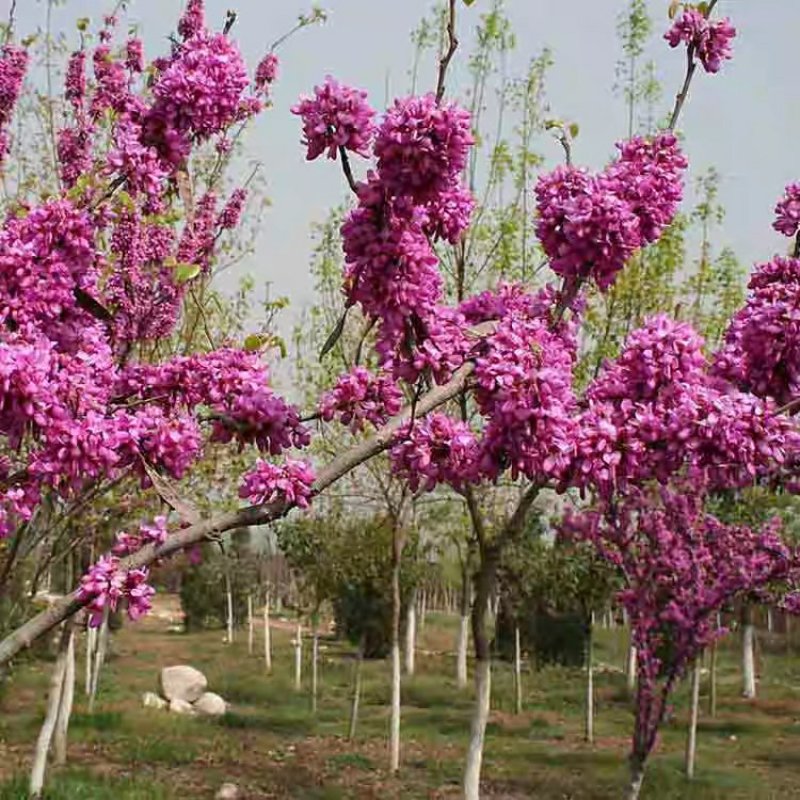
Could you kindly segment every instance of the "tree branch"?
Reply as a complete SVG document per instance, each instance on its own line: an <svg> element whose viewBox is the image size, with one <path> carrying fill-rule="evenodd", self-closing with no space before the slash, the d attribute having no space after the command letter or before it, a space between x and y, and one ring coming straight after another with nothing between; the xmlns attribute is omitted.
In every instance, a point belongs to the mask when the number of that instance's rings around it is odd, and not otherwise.
<svg viewBox="0 0 800 800"><path fill-rule="evenodd" d="M144 567L201 542L236 528L267 524L286 515L294 507L282 501L246 508L212 517L171 534L163 545L157 548L149 544L120 563L127 570ZM320 471L314 485L314 494L319 494L360 465L388 448L399 430L412 415L412 407L407 405L404 410L368 439L364 440L334 459ZM51 607L30 619L0 642L0 665L5 664L22 650L28 647L38 638L80 610L86 604L78 598L76 590L53 603ZM448 383L433 389L419 399L414 409L415 416L425 415L457 396L465 387L474 369L474 363L468 360L454 374ZM472 328L472 334L478 338L490 332L494 326L492 322Z"/></svg>
<svg viewBox="0 0 800 800"><path fill-rule="evenodd" d="M445 82L447 70L459 44L455 31L456 19L456 0L449 0L449 12L447 29L448 39L448 49L443 55L440 60L436 94L436 101L439 105L444 97L445 89Z"/></svg>
<svg viewBox="0 0 800 800"><path fill-rule="evenodd" d="M346 150L343 146L339 146L339 151L341 158L343 171L349 186L352 192L357 195L358 193L358 187L353 175L349 157Z"/></svg>

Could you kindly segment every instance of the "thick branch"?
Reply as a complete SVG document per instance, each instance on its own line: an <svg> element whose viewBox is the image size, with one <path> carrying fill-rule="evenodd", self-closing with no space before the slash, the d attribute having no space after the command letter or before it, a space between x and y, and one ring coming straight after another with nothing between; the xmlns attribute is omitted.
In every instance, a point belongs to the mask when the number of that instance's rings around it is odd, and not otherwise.
<svg viewBox="0 0 800 800"><path fill-rule="evenodd" d="M140 568L232 529L265 524L281 518L293 507L285 503L272 503L264 505L253 506L207 519L171 534L163 545L157 548L150 544L121 562L126 569ZM320 493L361 464L387 449L398 431L412 415L412 407L408 406L371 437L364 440L334 459L320 471L314 486L315 493ZM77 592L73 591L21 626L0 642L0 665L6 663L22 650L28 647L39 637L81 609L86 604L78 599ZM458 395L465 387L475 365L469 360L459 368L448 383L433 389L418 400L413 411L416 417L425 415ZM472 329L475 336L483 335L492 329L492 322Z"/></svg>

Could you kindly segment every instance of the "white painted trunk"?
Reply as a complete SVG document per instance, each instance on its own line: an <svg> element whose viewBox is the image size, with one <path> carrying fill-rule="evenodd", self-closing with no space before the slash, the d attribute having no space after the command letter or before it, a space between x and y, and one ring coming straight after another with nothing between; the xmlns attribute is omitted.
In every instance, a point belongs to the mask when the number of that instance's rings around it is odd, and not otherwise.
<svg viewBox="0 0 800 800"><path fill-rule="evenodd" d="M300 622L297 623L294 645L295 651L295 674L294 685L296 691L300 691L302 687L302 627Z"/></svg>
<svg viewBox="0 0 800 800"><path fill-rule="evenodd" d="M629 644L626 670L627 686L628 692L632 694L635 691L637 678L637 652L636 648L633 644Z"/></svg>
<svg viewBox="0 0 800 800"><path fill-rule="evenodd" d="M514 671L515 699L515 714L522 714L522 695L521 672L521 653L520 632L518 627L515 627L515 648Z"/></svg>
<svg viewBox="0 0 800 800"><path fill-rule="evenodd" d="M416 626L416 610L415 603L412 598L408 605L406 625L405 648L405 666L406 674L413 676L415 671Z"/></svg>
<svg viewBox="0 0 800 800"><path fill-rule="evenodd" d="M594 691L593 680L594 676L593 669L593 637L592 622L590 622L586 638L586 661L587 673L585 711L585 739L587 743L593 744L594 740Z"/></svg>
<svg viewBox="0 0 800 800"><path fill-rule="evenodd" d="M227 632L226 643L229 645L233 643L234 631L233 606L232 590L229 576L226 574L225 578L226 588L226 592L227 612L226 616L227 628Z"/></svg>
<svg viewBox="0 0 800 800"><path fill-rule="evenodd" d="M469 631L470 619L469 614L461 615L457 645L457 680L459 688L466 688L468 680L467 657L468 651Z"/></svg>
<svg viewBox="0 0 800 800"><path fill-rule="evenodd" d="M425 629L427 620L428 602L428 592L423 591L420 598L419 613L419 630L421 634Z"/></svg>
<svg viewBox="0 0 800 800"><path fill-rule="evenodd" d="M89 625L89 621L87 618L86 642L85 665L85 693L87 697L91 695L92 677L92 667L96 645L97 633L97 629Z"/></svg>
<svg viewBox="0 0 800 800"><path fill-rule="evenodd" d="M743 698L752 699L756 697L756 684L754 651L755 637L755 629L752 622L746 622L742 628L742 654Z"/></svg>
<svg viewBox="0 0 800 800"><path fill-rule="evenodd" d="M73 706L76 674L75 661L75 629L68 621L69 628L65 670L54 736L54 746L55 764L64 765L67 759L67 735Z"/></svg>
<svg viewBox="0 0 800 800"><path fill-rule="evenodd" d="M771 607L767 607L767 629L770 634L774 632L774 625L773 612Z"/></svg>
<svg viewBox="0 0 800 800"><path fill-rule="evenodd" d="M489 716L491 689L491 664L489 660L477 660L475 666L475 679L476 697L471 724L470 739L465 768L463 790L464 800L480 800L480 778L486 728Z"/></svg>
<svg viewBox="0 0 800 800"><path fill-rule="evenodd" d="M311 689L312 697L312 712L317 713L318 686L319 638L317 628L314 628L312 642L312 685Z"/></svg>
<svg viewBox="0 0 800 800"><path fill-rule="evenodd" d="M635 761L631 766L631 779L626 797L626 800L638 800L643 782L644 776L644 765Z"/></svg>
<svg viewBox="0 0 800 800"><path fill-rule="evenodd" d="M401 663L399 642L394 641L391 650L392 666L391 701L390 732L390 741L389 745L390 755L390 772L395 773L399 772L400 756L400 733L401 711Z"/></svg>
<svg viewBox="0 0 800 800"><path fill-rule="evenodd" d="M253 604L252 595L248 595L247 603L248 617L248 654L253 656L254 648L254 627Z"/></svg>
<svg viewBox="0 0 800 800"><path fill-rule="evenodd" d="M690 716L686 752L685 769L686 777L690 779L694 778L696 755L697 729L700 689L700 681L701 665L699 659L694 666L692 674L691 695Z"/></svg>
<svg viewBox="0 0 800 800"><path fill-rule="evenodd" d="M265 669L269 674L272 669L272 648L270 622L270 606L269 595L267 595L265 600L264 613L264 655Z"/></svg>
<svg viewBox="0 0 800 800"><path fill-rule="evenodd" d="M99 684L99 679L105 660L108 645L109 633L109 609L106 605L101 625L97 634L96 648L92 671L91 689L89 697L88 709L91 714L94 710Z"/></svg>
<svg viewBox="0 0 800 800"><path fill-rule="evenodd" d="M56 725L63 690L70 634L68 630L64 630L61 635L58 655L51 676L46 713L36 744L30 779L30 798L40 798L43 790L47 759Z"/></svg>
<svg viewBox="0 0 800 800"><path fill-rule="evenodd" d="M357 729L361 689L361 677L363 658L364 645L362 640L358 650L356 663L354 670L353 683L348 734L348 739L351 741L355 739Z"/></svg>

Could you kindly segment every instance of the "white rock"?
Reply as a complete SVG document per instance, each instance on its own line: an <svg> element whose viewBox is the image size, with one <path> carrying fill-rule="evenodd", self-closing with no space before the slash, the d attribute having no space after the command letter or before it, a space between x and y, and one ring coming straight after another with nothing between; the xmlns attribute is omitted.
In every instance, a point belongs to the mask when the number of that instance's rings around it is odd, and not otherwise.
<svg viewBox="0 0 800 800"><path fill-rule="evenodd" d="M194 704L194 709L201 714L213 716L221 716L225 714L227 709L227 702L220 696L212 692L205 692Z"/></svg>
<svg viewBox="0 0 800 800"><path fill-rule="evenodd" d="M239 797L239 791L237 785L230 783L225 783L220 787L215 796L215 800L237 800Z"/></svg>
<svg viewBox="0 0 800 800"><path fill-rule="evenodd" d="M142 705L147 708L151 708L162 709L166 708L168 704L167 701L162 698L158 695L152 692L145 692L142 696Z"/></svg>
<svg viewBox="0 0 800 800"><path fill-rule="evenodd" d="M169 708L170 712L186 715L195 715L196 713L193 705L187 701L177 698L173 698L169 703Z"/></svg>
<svg viewBox="0 0 800 800"><path fill-rule="evenodd" d="M200 671L190 666L182 665L163 668L160 674L160 685L161 695L169 701L178 699L191 703L195 702L205 691L207 687L207 679Z"/></svg>

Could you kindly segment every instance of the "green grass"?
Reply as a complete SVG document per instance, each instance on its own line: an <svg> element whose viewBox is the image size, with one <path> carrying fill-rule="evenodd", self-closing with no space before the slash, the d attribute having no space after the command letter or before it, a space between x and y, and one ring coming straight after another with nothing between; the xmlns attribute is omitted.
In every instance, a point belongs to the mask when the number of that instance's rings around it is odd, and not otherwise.
<svg viewBox="0 0 800 800"><path fill-rule="evenodd" d="M421 641L417 659L417 675L403 680L402 771L397 777L386 774L389 688L389 662L365 663L357 740L346 741L352 661L348 647L325 641L317 713L312 713L307 683L299 694L293 690L290 632L274 631L275 665L268 677L258 656L248 656L243 633L233 646L223 645L219 631L179 636L159 628L157 620L126 628L115 638L113 655L103 676L96 711L89 715L80 685L70 731L69 767L50 770L46 798L53 800L182 800L209 797L227 780L240 785L246 798L457 798L474 693L456 687L454 656L441 654L456 637L457 619L440 615L430 617ZM598 631L597 653L595 746L582 743L584 672L559 668L523 671L524 714L513 714L513 678L509 665L498 663L493 670L493 713L487 729L484 769L485 796L545 800L618 800L626 779L626 756L632 723L631 705L619 667L625 660L626 636L624 630ZM687 693L685 685L676 693L674 713L650 762L641 800L789 800L800 797L800 657L786 652L786 645L774 636L762 650L760 696L754 703L740 700L737 644L734 638L720 650L718 717L707 717L704 681L696 781L688 784L682 773ZM0 708L0 800L26 798L26 770L42 717L50 662L31 661L9 678ZM141 693L154 690L160 666L188 662L205 671L211 688L232 703L228 714L216 719L184 718L140 707Z"/></svg>

